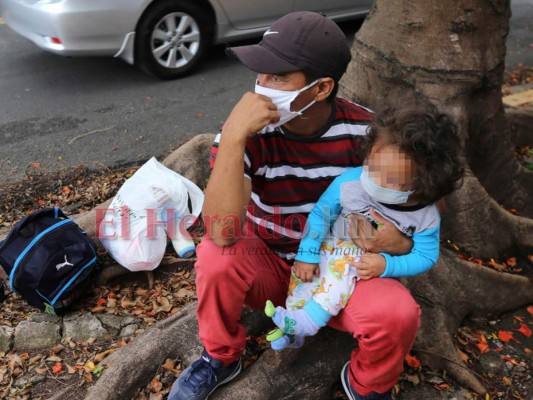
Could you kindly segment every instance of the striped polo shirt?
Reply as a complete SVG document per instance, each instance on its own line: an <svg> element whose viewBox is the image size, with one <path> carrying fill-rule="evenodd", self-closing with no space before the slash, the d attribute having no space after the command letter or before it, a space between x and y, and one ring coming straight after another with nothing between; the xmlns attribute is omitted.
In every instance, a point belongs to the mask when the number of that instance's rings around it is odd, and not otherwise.
<svg viewBox="0 0 533 400"><path fill-rule="evenodd" d="M249 138L246 144L244 174L252 183L252 192L246 215L248 220L253 223L255 235L263 239L273 251L283 258L289 261L294 259L301 238L303 234L307 217L315 203L333 180L347 170L362 164L362 141L373 115L368 109L337 97L334 102L332 115L324 129L312 136L303 137L294 135L280 127L274 129L267 127L258 134ZM216 138L212 149L211 166L213 166L220 137L220 133Z"/></svg>

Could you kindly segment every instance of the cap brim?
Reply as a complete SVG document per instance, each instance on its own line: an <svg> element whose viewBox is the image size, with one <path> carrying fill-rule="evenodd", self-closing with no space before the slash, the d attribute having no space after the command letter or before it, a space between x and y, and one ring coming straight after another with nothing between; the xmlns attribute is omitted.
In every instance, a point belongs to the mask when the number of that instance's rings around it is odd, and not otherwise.
<svg viewBox="0 0 533 400"><path fill-rule="evenodd" d="M280 57L267 48L258 43L254 45L241 46L226 49L226 54L236 57L239 61L252 70L259 73L274 74L281 74L300 70L303 69L291 63Z"/></svg>

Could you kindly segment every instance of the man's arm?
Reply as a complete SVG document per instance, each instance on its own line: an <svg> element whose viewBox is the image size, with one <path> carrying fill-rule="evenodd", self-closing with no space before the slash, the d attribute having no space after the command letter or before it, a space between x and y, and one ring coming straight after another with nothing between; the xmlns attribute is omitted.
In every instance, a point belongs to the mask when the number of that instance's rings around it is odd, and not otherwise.
<svg viewBox="0 0 533 400"><path fill-rule="evenodd" d="M248 137L256 134L269 123L274 122L280 118L275 106L267 97L252 93L246 93L234 107L223 127L215 163L205 191L205 198L202 213L207 233L218 246L229 246L235 242L245 220L245 211L251 196L251 181L244 176L244 156L246 141Z"/></svg>

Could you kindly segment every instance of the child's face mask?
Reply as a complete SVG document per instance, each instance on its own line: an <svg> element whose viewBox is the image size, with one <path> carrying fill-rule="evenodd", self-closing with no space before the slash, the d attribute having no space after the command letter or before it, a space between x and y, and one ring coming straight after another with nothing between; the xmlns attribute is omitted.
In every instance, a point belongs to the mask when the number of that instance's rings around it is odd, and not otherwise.
<svg viewBox="0 0 533 400"><path fill-rule="evenodd" d="M364 167L363 171L360 177L360 181L363 188L369 195L379 203L390 204L403 204L407 202L410 195L415 192L413 190L407 191L400 191L386 188L379 185L375 183L373 179L368 175L368 168Z"/></svg>
<svg viewBox="0 0 533 400"><path fill-rule="evenodd" d="M302 115L303 112L314 104L315 100L311 101L307 106L298 111L291 111L290 107L292 102L294 101L299 94L313 86L319 82L319 78L301 89L292 91L286 91L269 88L261 86L256 81L255 92L256 93L269 97L276 106L277 110L280 114L280 119L277 123L267 125L273 128L276 128L288 122L298 116Z"/></svg>

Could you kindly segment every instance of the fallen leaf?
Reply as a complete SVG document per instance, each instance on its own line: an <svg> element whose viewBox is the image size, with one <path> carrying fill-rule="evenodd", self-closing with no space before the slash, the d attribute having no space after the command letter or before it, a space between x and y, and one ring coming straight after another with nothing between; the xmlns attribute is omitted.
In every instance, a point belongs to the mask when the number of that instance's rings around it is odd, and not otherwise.
<svg viewBox="0 0 533 400"><path fill-rule="evenodd" d="M405 362L411 367L415 369L419 368L421 364L419 360L415 357L410 355L411 354L407 354L405 357Z"/></svg>
<svg viewBox="0 0 533 400"><path fill-rule="evenodd" d="M94 357L94 361L99 362L101 361L110 354L111 354L116 350L114 349L110 349L108 350L107 350L98 354Z"/></svg>
<svg viewBox="0 0 533 400"><path fill-rule="evenodd" d="M498 336L500 340L504 342L508 342L512 340L514 340L519 343L520 343L519 341L515 339L512 332L500 330L498 332Z"/></svg>
<svg viewBox="0 0 533 400"><path fill-rule="evenodd" d="M501 379L503 379L504 383L508 385L508 386L512 386L512 382L511 379L506 376L505 376Z"/></svg>
<svg viewBox="0 0 533 400"><path fill-rule="evenodd" d="M86 372L91 373L93 372L96 367L93 361L89 361L85 363L83 367Z"/></svg>
<svg viewBox="0 0 533 400"><path fill-rule="evenodd" d="M56 356L51 356L45 359L47 361L57 362L61 362L63 360L60 357Z"/></svg>
<svg viewBox="0 0 533 400"><path fill-rule="evenodd" d="M417 385L421 382L419 377L418 374L405 374L407 381L411 382L413 385Z"/></svg>
<svg viewBox="0 0 533 400"><path fill-rule="evenodd" d="M61 362L56 362L52 368L52 371L56 374L58 374L62 372L63 366Z"/></svg>
<svg viewBox="0 0 533 400"><path fill-rule="evenodd" d="M38 162L33 162L32 165L34 168L40 168L40 163Z"/></svg>
<svg viewBox="0 0 533 400"><path fill-rule="evenodd" d="M533 314L533 306L529 306L528 308L527 306L527 310L532 316Z"/></svg>
<svg viewBox="0 0 533 400"><path fill-rule="evenodd" d="M507 265L511 267L512 267L516 266L516 257L511 257L506 260Z"/></svg>
<svg viewBox="0 0 533 400"><path fill-rule="evenodd" d="M72 367L72 366L65 362L65 364L67 368L67 373L69 374L73 374L77 372L76 368Z"/></svg>
<svg viewBox="0 0 533 400"><path fill-rule="evenodd" d="M47 373L48 371L49 370L45 367L41 367L43 368L36 368L35 371L37 373L43 375Z"/></svg>
<svg viewBox="0 0 533 400"><path fill-rule="evenodd" d="M151 392L156 393L160 391L161 391L163 385L161 381L159 380L157 376L155 377L154 377L151 383L151 389L150 387Z"/></svg>
<svg viewBox="0 0 533 400"><path fill-rule="evenodd" d="M176 360L170 359L166 359L166 362L162 365L162 369L163 368L167 370L171 370L174 369L175 363L176 365Z"/></svg>
<svg viewBox="0 0 533 400"><path fill-rule="evenodd" d="M476 345L482 354L483 354L489 351L489 346L485 337L483 334L484 333L479 332L476 336L477 336L478 342Z"/></svg>
<svg viewBox="0 0 533 400"><path fill-rule="evenodd" d="M527 325L523 324L521 324L520 328L516 330L519 332L523 334L524 336L529 337L532 335L532 331L531 330Z"/></svg>

